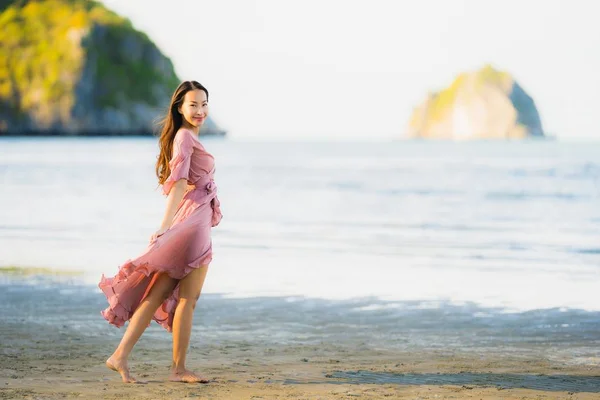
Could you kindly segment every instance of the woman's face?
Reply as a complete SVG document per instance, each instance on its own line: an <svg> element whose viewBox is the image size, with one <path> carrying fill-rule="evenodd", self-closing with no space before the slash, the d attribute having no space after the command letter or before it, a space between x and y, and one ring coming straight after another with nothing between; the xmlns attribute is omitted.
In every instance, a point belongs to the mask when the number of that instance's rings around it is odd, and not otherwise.
<svg viewBox="0 0 600 400"><path fill-rule="evenodd" d="M186 93L183 99L183 102L178 111L183 115L184 123L186 126L198 129L202 126L208 115L208 105L206 93L202 90L198 89L194 89Z"/></svg>

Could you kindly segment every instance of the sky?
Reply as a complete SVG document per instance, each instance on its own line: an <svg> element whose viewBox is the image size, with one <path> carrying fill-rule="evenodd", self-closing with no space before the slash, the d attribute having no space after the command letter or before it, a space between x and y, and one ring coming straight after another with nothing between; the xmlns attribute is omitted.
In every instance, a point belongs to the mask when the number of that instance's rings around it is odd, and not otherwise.
<svg viewBox="0 0 600 400"><path fill-rule="evenodd" d="M136 29L144 31L173 62L180 80L198 80L210 91L210 110L215 122L236 139L387 140L403 137L412 109L424 100L428 93L447 87L460 72L477 70L487 64L510 73L535 101L546 132L561 139L600 139L600 25L595 21L600 12L600 2L596 0L315 0L170 0L103 0L107 7L130 19Z"/></svg>

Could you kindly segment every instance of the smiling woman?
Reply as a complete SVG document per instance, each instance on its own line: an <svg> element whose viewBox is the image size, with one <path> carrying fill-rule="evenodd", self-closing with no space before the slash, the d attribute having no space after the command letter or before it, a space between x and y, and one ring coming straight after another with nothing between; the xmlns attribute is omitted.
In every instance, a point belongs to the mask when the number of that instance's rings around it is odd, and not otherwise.
<svg viewBox="0 0 600 400"><path fill-rule="evenodd" d="M184 117L186 124L191 128L199 128L208 114L208 103L207 94L202 90L196 89L186 93L183 104L179 110Z"/></svg>
<svg viewBox="0 0 600 400"><path fill-rule="evenodd" d="M100 313L111 324L121 328L130 319L129 325L118 347L106 363L109 368L119 372L124 382L136 382L129 373L127 359L134 346L152 319L173 334L173 359L170 380L189 382L209 382L206 378L197 375L185 368L186 353L189 345L194 309L200 294L212 256L211 228L219 224L222 217L214 176L215 166L214 157L208 153L198 139L200 128L208 116L208 90L197 81L185 81L179 85L172 97L168 113L163 122L163 128L159 139L160 151L156 166L156 172L164 194L168 196L166 210L160 228L151 236L149 246L143 254L124 263L114 277L107 278L102 275L99 285L110 305Z"/></svg>

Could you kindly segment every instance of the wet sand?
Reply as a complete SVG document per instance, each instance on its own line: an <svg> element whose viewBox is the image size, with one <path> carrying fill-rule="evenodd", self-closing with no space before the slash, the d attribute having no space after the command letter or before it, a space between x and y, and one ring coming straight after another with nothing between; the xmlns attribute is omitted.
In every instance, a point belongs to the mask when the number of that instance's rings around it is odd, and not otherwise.
<svg viewBox="0 0 600 400"><path fill-rule="evenodd" d="M153 322L138 342L129 361L132 373L145 384L123 384L118 374L107 369L104 363L122 337L124 330L109 325L99 314L107 302L98 289L65 279L57 280L31 276L5 277L0 286L1 320L0 325L0 399L347 399L600 399L600 321L598 313L540 311L524 314L507 315L486 310L489 316L472 318L479 310L467 306L426 309L419 303L406 303L398 310L370 299L334 302L311 299L267 298L227 298L217 295L203 295L196 309L187 367L212 379L209 384L186 384L167 381L171 359L171 334Z"/></svg>
<svg viewBox="0 0 600 400"><path fill-rule="evenodd" d="M259 345L241 340L225 342L215 345L191 346L188 367L211 378L209 384L186 384L167 381L170 362L170 341L153 336L141 338L129 362L134 376L146 382L142 384L122 384L117 373L107 370L103 363L117 343L114 337L99 336L91 338L61 329L39 331L34 325L10 324L2 326L0 399L171 399L194 398L219 399L353 399L600 399L600 370L596 359L585 365L570 365L545 359L541 356L521 356L462 351L425 351L405 352L373 349L356 343L325 343L320 346Z"/></svg>

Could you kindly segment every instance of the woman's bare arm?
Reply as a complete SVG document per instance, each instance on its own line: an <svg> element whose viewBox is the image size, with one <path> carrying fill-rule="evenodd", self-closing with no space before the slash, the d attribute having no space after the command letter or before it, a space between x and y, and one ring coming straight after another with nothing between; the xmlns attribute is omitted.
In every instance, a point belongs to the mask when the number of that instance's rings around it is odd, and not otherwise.
<svg viewBox="0 0 600 400"><path fill-rule="evenodd" d="M188 188L187 181L186 179L180 179L174 184L171 189L167 198L167 204L165 212L163 219L161 223L160 230L166 229L170 228L178 206L182 199Z"/></svg>

